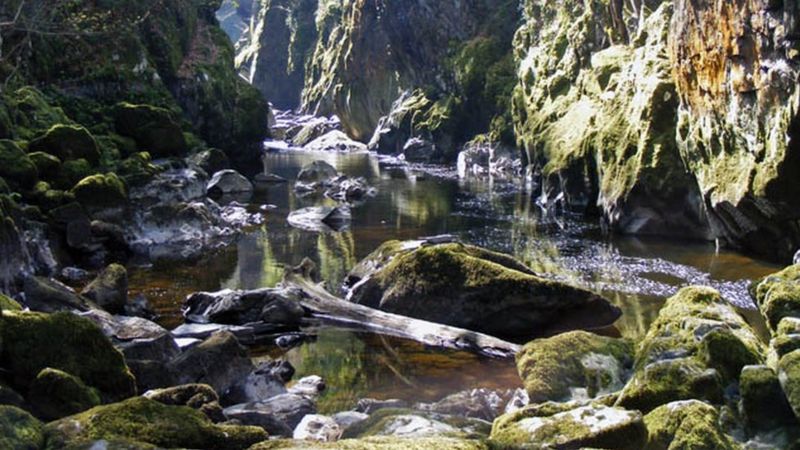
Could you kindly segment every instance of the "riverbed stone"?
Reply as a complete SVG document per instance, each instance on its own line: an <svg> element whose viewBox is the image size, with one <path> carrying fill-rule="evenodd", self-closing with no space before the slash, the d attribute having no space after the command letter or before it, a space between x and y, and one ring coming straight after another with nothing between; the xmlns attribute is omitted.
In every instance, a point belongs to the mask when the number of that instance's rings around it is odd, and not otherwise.
<svg viewBox="0 0 800 450"><path fill-rule="evenodd" d="M8 380L16 386L29 387L43 369L50 368L57 369L77 377L87 385L99 390L103 400L116 400L129 397L136 394L135 379L126 366L123 356L111 343L97 326L87 319L68 313L56 313L51 315L31 312L5 312L0 317L0 340L1 344L0 361L7 372Z"/></svg>
<svg viewBox="0 0 800 450"><path fill-rule="evenodd" d="M48 421L61 418L87 410L101 403L100 395L96 390L85 385L82 380L65 372L56 369L46 368L39 373L31 384L28 393L28 400L39 417Z"/></svg>
<svg viewBox="0 0 800 450"><path fill-rule="evenodd" d="M91 300L99 306L109 312L115 314L123 313L128 300L128 278L127 271L124 266L117 264L111 264L102 270L98 275L82 292L83 295Z"/></svg>
<svg viewBox="0 0 800 450"><path fill-rule="evenodd" d="M139 147L150 152L155 158L181 155L189 149L180 126L172 117L168 110L150 105L139 105L127 103L121 103L115 106L113 113L117 132L134 139Z"/></svg>
<svg viewBox="0 0 800 450"><path fill-rule="evenodd" d="M782 425L790 425L797 421L779 382L778 375L772 368L763 366L747 366L743 368L740 379L740 388L741 397L739 408L747 425L755 430L770 430Z"/></svg>
<svg viewBox="0 0 800 450"><path fill-rule="evenodd" d="M295 370L290 363L282 360L270 361L260 363L252 372L243 379L238 381L230 390L225 399L228 404L238 404L262 401L267 400L273 397L287 393L286 383L290 381L293 375Z"/></svg>
<svg viewBox="0 0 800 450"><path fill-rule="evenodd" d="M59 158L62 161L84 159L94 165L98 163L100 159L100 150L96 140L86 128L80 126L63 124L59 124L54 126L41 136L31 141L28 148L29 152L44 152Z"/></svg>
<svg viewBox="0 0 800 450"><path fill-rule="evenodd" d="M488 446L483 442L479 440L462 439L449 437L419 438L414 439L386 436L376 436L360 439L349 439L331 443L308 442L293 440L273 440L255 445L249 450L271 450L275 449L292 450L312 449L317 450L321 449L342 450L439 450L443 449L454 450L489 450Z"/></svg>
<svg viewBox="0 0 800 450"><path fill-rule="evenodd" d="M543 448L572 448L576 449L585 447L610 448L621 450L641 450L647 440L647 430L640 412L605 406L585 406L565 411L546 403L540 405L528 407L516 412L498 418L494 423L490 440L498 445L508 448L525 448L539 446Z"/></svg>
<svg viewBox="0 0 800 450"><path fill-rule="evenodd" d="M235 385L247 377L253 369L253 365L246 350L234 335L228 332L220 332L213 335L201 343L185 351L168 364L169 369L177 375L179 384L201 383L210 385L214 390L224 398Z"/></svg>
<svg viewBox="0 0 800 450"><path fill-rule="evenodd" d="M323 151L346 152L366 152L368 147L364 144L354 140L340 130L332 130L320 136L304 145L302 149L309 151Z"/></svg>
<svg viewBox="0 0 800 450"><path fill-rule="evenodd" d="M468 329L506 338L520 338L531 337L549 330L602 327L612 324L621 314L619 309L603 298L588 291L538 276L510 256L459 243L432 244L391 241L384 244L355 268L348 277L348 283L352 287L347 299L356 303L393 313Z"/></svg>
<svg viewBox="0 0 800 450"><path fill-rule="evenodd" d="M229 169L216 172L206 186L206 191L209 196L213 198L218 198L227 195L244 195L251 194L254 189L253 184L245 177L238 172Z"/></svg>
<svg viewBox="0 0 800 450"><path fill-rule="evenodd" d="M762 364L765 359L764 346L742 316L716 290L703 287L691 287L683 289L669 299L639 345L634 364L634 374L621 393L617 405L648 412L663 404L679 400L698 399L717 404L723 401L723 387L736 382L744 366Z"/></svg>
<svg viewBox="0 0 800 450"><path fill-rule="evenodd" d="M415 409L441 414L492 421L505 412L510 402L514 400L516 390L494 390L483 388L477 388L463 391L452 394L434 403L420 403L413 405Z"/></svg>
<svg viewBox="0 0 800 450"><path fill-rule="evenodd" d="M219 398L217 394L211 386L203 384L189 384L159 389L151 390L142 395L146 398L157 401L166 405L181 406L187 406L201 412L215 423L222 422L226 420L219 402Z"/></svg>
<svg viewBox="0 0 800 450"><path fill-rule="evenodd" d="M25 294L25 305L32 310L44 312L73 311L71 310L85 311L91 307L90 301L76 293L73 289L55 280L43 277L30 276L24 280L23 290Z"/></svg>
<svg viewBox="0 0 800 450"><path fill-rule="evenodd" d="M771 329L775 331L783 318L800 318L800 265L792 265L777 273L768 276L756 282L751 285L751 293Z"/></svg>
<svg viewBox="0 0 800 450"><path fill-rule="evenodd" d="M338 176L338 171L333 166L326 162L321 160L318 160L304 166L298 174L297 181L306 184L320 183L325 182Z"/></svg>
<svg viewBox="0 0 800 450"><path fill-rule="evenodd" d="M119 440L144 443L164 448L186 448L209 449L219 448L238 449L246 449L252 445L267 439L268 435L262 429L255 427L228 425L216 425L200 412L188 407L167 405L142 397L135 397L122 402L97 407L82 413L49 423L46 427L49 443L54 446L66 446L77 445L96 440Z"/></svg>
<svg viewBox="0 0 800 450"><path fill-rule="evenodd" d="M707 449L732 450L742 448L721 430L718 410L710 404L697 400L688 400L670 403L662 406L649 413L644 419L647 427L648 437L646 446L642 447L646 450L655 450L668 449L672 450Z"/></svg>
<svg viewBox="0 0 800 450"><path fill-rule="evenodd" d="M489 424L485 421L428 412L412 409L400 409L384 408L370 414L369 418L365 420L352 425L344 432L343 438L357 438L361 439L372 436L390 436L411 439L418 439L443 436L452 437L485 437L489 431Z"/></svg>
<svg viewBox="0 0 800 450"><path fill-rule="evenodd" d="M114 173L106 174L95 174L82 179L72 188L71 192L79 203L85 207L91 209L95 209L116 208L127 205L128 199L127 190L122 180Z"/></svg>
<svg viewBox="0 0 800 450"><path fill-rule="evenodd" d="M517 366L531 402L582 400L619 391L623 388L632 370L634 349L633 343L627 340L605 337L582 331L576 331L559 335L551 338L535 340L527 344L517 356Z"/></svg>
<svg viewBox="0 0 800 450"><path fill-rule="evenodd" d="M282 289L265 288L249 291L243 291L225 290L213 293L205 292L200 292L192 294L186 299L184 316L189 320L201 323L212 323L232 325L242 325L252 323L259 323L289 326L297 326L305 315L305 311L294 301L290 298L291 293Z"/></svg>
<svg viewBox="0 0 800 450"><path fill-rule="evenodd" d="M27 412L14 406L0 405L0 448L20 450L39 450L43 448L45 443L45 437L42 423Z"/></svg>
<svg viewBox="0 0 800 450"><path fill-rule="evenodd" d="M333 442L338 440L342 433L338 424L333 418L326 416L314 414L310 414L305 416L294 430L293 435L293 439L301 440L323 442Z"/></svg>
<svg viewBox="0 0 800 450"><path fill-rule="evenodd" d="M26 187L31 187L36 183L38 176L37 168L33 162L19 146L16 142L10 140L2 139L0 142L0 176L9 183L17 186Z"/></svg>
<svg viewBox="0 0 800 450"><path fill-rule="evenodd" d="M261 426L272 434L291 436L292 432L306 415L317 413L316 404L310 399L299 395L286 393L279 395L263 401L241 404L228 407L224 411L225 416L232 420L237 420L245 424Z"/></svg>

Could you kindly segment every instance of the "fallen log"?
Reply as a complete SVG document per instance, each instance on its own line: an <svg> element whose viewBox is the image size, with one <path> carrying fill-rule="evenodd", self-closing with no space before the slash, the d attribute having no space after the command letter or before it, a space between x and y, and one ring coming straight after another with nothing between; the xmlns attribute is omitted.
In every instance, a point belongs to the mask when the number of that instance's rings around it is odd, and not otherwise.
<svg viewBox="0 0 800 450"><path fill-rule="evenodd" d="M519 352L521 346L491 336L459 328L384 312L379 310L349 302L335 296L313 281L310 273L314 270L313 263L306 261L294 270L287 271L282 284L283 288L294 292L293 299L301 305L311 317L325 324L372 332L416 341L428 346L467 351L495 358L511 358Z"/></svg>

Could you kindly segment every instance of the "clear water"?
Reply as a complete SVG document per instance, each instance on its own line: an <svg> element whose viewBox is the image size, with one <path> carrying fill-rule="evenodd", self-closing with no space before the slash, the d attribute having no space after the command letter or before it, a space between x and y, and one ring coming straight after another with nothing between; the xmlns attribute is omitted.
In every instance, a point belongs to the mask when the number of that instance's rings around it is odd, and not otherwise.
<svg viewBox="0 0 800 450"><path fill-rule="evenodd" d="M186 295L199 290L212 291L224 288L247 289L275 286L285 267L295 265L307 256L316 262L329 288L336 293L349 270L384 241L449 233L458 235L463 241L513 254L537 271L603 293L625 311L613 332L633 338L642 336L667 297L683 285L700 284L717 287L731 302L745 309L753 307L746 289L750 281L775 271L778 267L728 251L717 252L714 244L603 235L600 225L571 217L547 217L520 187L511 182L486 180L460 181L451 169L405 165L366 154L284 152L269 154L265 159L266 169L292 181L304 164L323 159L347 175L364 177L379 190L376 197L353 209L352 226L344 232L322 234L291 228L285 219L292 210L331 202L321 198L297 198L290 184L276 185L253 199L254 208L268 203L278 208L266 213L266 224L245 234L236 245L188 265L149 268L131 271L131 289L148 297L156 306L166 326L180 324L180 307ZM343 330L319 330L317 341L279 356L273 348L265 353L290 359L300 376L315 374L326 378L330 390L320 405L322 410L341 410L351 407L359 397L400 398L411 401L431 401L464 389L477 387L508 388L520 386L513 362L484 359L462 353L426 349L415 343ZM757 322L757 313L747 315Z"/></svg>

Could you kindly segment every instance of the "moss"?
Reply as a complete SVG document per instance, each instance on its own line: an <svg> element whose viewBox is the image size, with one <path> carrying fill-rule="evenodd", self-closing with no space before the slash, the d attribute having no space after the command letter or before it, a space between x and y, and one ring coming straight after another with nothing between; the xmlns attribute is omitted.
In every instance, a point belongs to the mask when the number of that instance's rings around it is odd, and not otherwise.
<svg viewBox="0 0 800 450"><path fill-rule="evenodd" d="M116 350L98 327L92 321L67 313L46 314L29 312L15 312L11 313L6 311L0 318L0 340L2 344L0 361L15 385L27 388L42 370L49 367L64 371L77 377L90 386L99 389L105 399L123 399L136 393L134 378L126 366L122 354Z"/></svg>
<svg viewBox="0 0 800 450"><path fill-rule="evenodd" d="M124 206L128 201L126 188L124 184L115 173L110 173L105 175L99 174L93 175L83 179L75 185L71 192L75 196L76 200L86 207L93 208L103 208Z"/></svg>
<svg viewBox="0 0 800 450"><path fill-rule="evenodd" d="M800 265L794 265L772 275L766 277L752 285L750 289L752 295L771 329L776 330L782 319L788 317L800 317Z"/></svg>
<svg viewBox="0 0 800 450"><path fill-rule="evenodd" d="M17 139L30 140L54 126L71 122L62 109L52 104L42 92L31 86L24 86L5 96L3 100L7 102L9 115L12 123L12 131Z"/></svg>
<svg viewBox="0 0 800 450"><path fill-rule="evenodd" d="M95 165L100 162L100 150L95 139L87 129L80 126L58 124L52 127L43 135L30 142L29 149L30 152L46 152L59 158L63 161L80 159L84 159Z"/></svg>
<svg viewBox="0 0 800 450"><path fill-rule="evenodd" d="M67 190L72 188L81 180L92 175L95 171L87 160L83 159L78 159L64 162L62 168L61 172L53 185L58 188Z"/></svg>
<svg viewBox="0 0 800 450"><path fill-rule="evenodd" d="M347 439L332 443L325 443L285 440L269 441L255 445L249 450L308 449L357 450L441 450L445 449L458 450L489 450L489 446L480 441L441 437L435 438L427 438L407 439L392 437L371 437L363 439Z"/></svg>
<svg viewBox="0 0 800 450"><path fill-rule="evenodd" d="M43 425L36 419L28 413L23 410L13 406L8 406L0 405L0 448L19 450L38 450L44 447L45 441L45 437L43 431Z"/></svg>
<svg viewBox="0 0 800 450"><path fill-rule="evenodd" d="M50 154L42 152L33 152L28 154L29 157L36 167L39 175L41 179L49 181L54 181L58 176L61 171L62 162L59 158Z"/></svg>
<svg viewBox="0 0 800 450"><path fill-rule="evenodd" d="M701 342L700 355L708 366L717 369L725 380L733 380L737 379L744 366L762 364L765 358L759 348L747 344L733 333L730 329L721 328L712 331L703 337Z"/></svg>
<svg viewBox="0 0 800 450"><path fill-rule="evenodd" d="M19 303L5 295L0 294L0 311L20 311L23 309Z"/></svg>
<svg viewBox="0 0 800 450"><path fill-rule="evenodd" d="M403 416L418 416L432 421L441 422L459 430L451 433L445 433L443 437L448 437L472 439L479 439L489 434L490 429L484 422L459 417L434 414L429 414L422 411L407 409L384 408L372 413L369 418L352 426L345 431L343 438L364 438L383 435L396 418Z"/></svg>
<svg viewBox="0 0 800 450"><path fill-rule="evenodd" d="M580 331L562 334L552 338L532 341L525 346L517 356L517 367L532 403L565 400L572 394L571 388L581 387L587 389L589 398L621 389L626 381L625 376L633 365L633 345L630 341L600 336Z"/></svg>
<svg viewBox="0 0 800 450"><path fill-rule="evenodd" d="M678 402L665 405L658 408L645 417L648 433L648 441L645 450L684 450L707 449L732 450L741 448L720 430L718 411L712 406L696 400L686 402Z"/></svg>
<svg viewBox="0 0 800 450"><path fill-rule="evenodd" d="M779 382L777 374L770 368L765 366L749 366L744 368L741 374L739 390L741 394L740 409L748 426L757 430L770 430L782 425L795 423L796 419Z"/></svg>
<svg viewBox="0 0 800 450"><path fill-rule="evenodd" d="M493 447L506 448L579 448L589 447L640 450L647 438L647 431L643 422L641 413L602 406L587 406L563 411L559 408L543 408L539 406L530 406L520 411L502 416L495 421L490 438Z"/></svg>
<svg viewBox="0 0 800 450"><path fill-rule="evenodd" d="M119 403L97 407L82 413L48 424L46 428L49 446L56 448L60 445L84 442L90 440L123 440L136 441L167 448L225 449L246 449L252 445L267 439L267 434L261 428L229 425L219 426L209 421L203 414L188 407L180 406L170 406L141 397L136 397Z"/></svg>
<svg viewBox="0 0 800 450"><path fill-rule="evenodd" d="M136 105L128 103L120 103L114 108L115 126L118 133L134 139L140 149L148 151L156 157L180 156L188 150L187 144L181 127L168 110L150 105Z"/></svg>
<svg viewBox="0 0 800 450"><path fill-rule="evenodd" d="M158 168L151 163L151 155L147 152L140 152L133 154L128 158L121 162L117 170L117 174L130 184L134 184L149 179L159 172Z"/></svg>
<svg viewBox="0 0 800 450"><path fill-rule="evenodd" d="M779 380L788 401L797 416L800 417L800 351L795 351L786 355L779 361L778 370Z"/></svg>
<svg viewBox="0 0 800 450"><path fill-rule="evenodd" d="M65 372L56 369L46 368L41 371L29 386L28 399L33 406L38 416L45 420L54 420L84 411L100 404L101 400L98 392L94 389L85 385L80 379Z"/></svg>
<svg viewBox="0 0 800 450"><path fill-rule="evenodd" d="M0 175L7 181L17 186L26 187L30 187L34 185L38 178L38 172L34 163L22 149L14 141L6 140L0 140Z"/></svg>

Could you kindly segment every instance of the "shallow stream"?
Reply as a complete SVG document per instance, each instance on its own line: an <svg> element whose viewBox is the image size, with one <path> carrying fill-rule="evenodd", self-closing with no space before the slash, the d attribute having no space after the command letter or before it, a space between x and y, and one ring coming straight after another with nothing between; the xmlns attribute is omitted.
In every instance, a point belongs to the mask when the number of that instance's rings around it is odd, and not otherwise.
<svg viewBox="0 0 800 450"><path fill-rule="evenodd" d="M315 260L328 287L335 292L350 269L382 243L392 239L408 239L448 233L459 236L462 241L513 254L535 270L603 293L625 311L612 333L635 338L644 334L666 298L683 285L702 284L718 288L729 301L745 309L753 307L746 289L750 281L775 271L779 267L729 251L716 251L714 244L604 235L599 225L570 217L548 217L517 183L495 180L459 180L454 171L445 168L408 165L367 154L313 153L298 151L281 151L265 156L265 169L292 181L304 164L324 159L349 176L363 176L378 189L377 196L354 208L351 228L338 233L317 233L291 228L285 219L292 210L331 202L321 198L298 198L290 183L275 185L251 199L255 209L266 203L278 207L266 213L266 224L245 234L236 245L191 264L133 269L130 279L132 294L145 294L159 311L163 325L173 327L181 323L180 308L185 296L192 292L271 287L280 281L284 267L298 264L305 256ZM360 398L398 398L410 401L432 401L461 390L479 387L515 388L521 385L512 361L487 360L469 354L428 349L412 342L343 330L316 330L317 340L282 355L297 368L297 376L322 375L329 388L319 407L324 412L348 409ZM254 357L277 356L275 350L255 353ZM746 314L757 324L757 313Z"/></svg>

